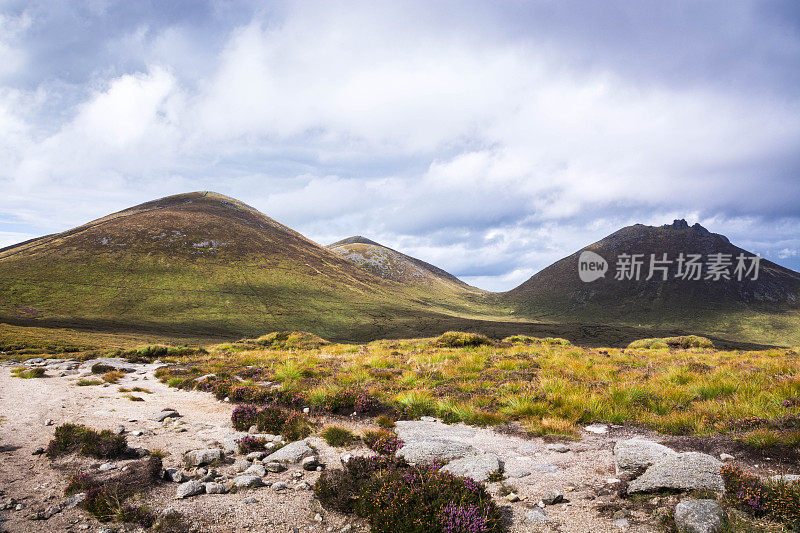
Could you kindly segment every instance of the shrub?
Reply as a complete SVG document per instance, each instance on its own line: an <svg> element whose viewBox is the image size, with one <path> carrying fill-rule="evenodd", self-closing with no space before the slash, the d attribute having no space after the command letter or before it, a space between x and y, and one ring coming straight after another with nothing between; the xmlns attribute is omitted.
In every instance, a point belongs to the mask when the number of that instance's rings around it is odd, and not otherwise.
<svg viewBox="0 0 800 533"><path fill-rule="evenodd" d="M394 428L396 424L391 418L385 415L381 415L376 418L375 421L378 426L382 428L389 429Z"/></svg>
<svg viewBox="0 0 800 533"><path fill-rule="evenodd" d="M323 346L331 343L311 333L302 331L277 331L262 336L256 339L256 343L267 348L285 350L293 349L306 350L317 349Z"/></svg>
<svg viewBox="0 0 800 533"><path fill-rule="evenodd" d="M252 452L259 451L264 451L267 441L262 438L258 438L250 436L245 436L238 442L239 452L242 454L248 454Z"/></svg>
<svg viewBox="0 0 800 533"><path fill-rule="evenodd" d="M93 379L81 379L75 383L78 386L90 386L101 385L103 382L99 380Z"/></svg>
<svg viewBox="0 0 800 533"><path fill-rule="evenodd" d="M253 406L246 405L244 406L237 406L232 413L231 418L234 429L238 431L247 431L252 425L257 425L259 412L257 408Z"/></svg>
<svg viewBox="0 0 800 533"><path fill-rule="evenodd" d="M399 448L403 445L403 441L397 437L395 433L385 429L381 429L376 431L366 431L363 436L362 439L367 446L374 451L382 455L394 455Z"/></svg>
<svg viewBox="0 0 800 533"><path fill-rule="evenodd" d="M345 446L351 443L355 439L355 435L352 432L345 428L337 426L328 426L321 431L321 436L330 446L339 447Z"/></svg>
<svg viewBox="0 0 800 533"><path fill-rule="evenodd" d="M27 369L23 367L12 369L12 375L19 378L28 379L37 378L41 378L45 376L45 369L41 367L35 367Z"/></svg>
<svg viewBox="0 0 800 533"><path fill-rule="evenodd" d="M99 432L85 426L67 423L57 427L53 438L50 442L47 449L47 456L54 457L74 452L88 456L105 459L115 458L124 455L127 449L127 441L123 435L117 435L109 430L103 430Z"/></svg>
<svg viewBox="0 0 800 533"><path fill-rule="evenodd" d="M713 343L708 338L692 335L687 336L681 336L661 338L642 339L631 342L628 346L629 349L664 349L668 348L677 349L686 349L693 348L714 349Z"/></svg>
<svg viewBox="0 0 800 533"><path fill-rule="evenodd" d="M350 460L343 470L324 471L314 486L315 493L325 507L345 512L354 512L368 521L373 532L380 533L430 532L436 533L476 532L491 533L504 531L501 513L483 486L469 479L438 471L440 464L412 467L391 459L363 458L359 461Z"/></svg>
<svg viewBox="0 0 800 533"><path fill-rule="evenodd" d="M120 379L126 375L122 372L118 371L110 371L102 375L102 380L107 383L116 383Z"/></svg>
<svg viewBox="0 0 800 533"><path fill-rule="evenodd" d="M796 482L776 481L763 481L757 476L744 472L740 467L725 465L720 469L728 498L731 502L744 511L754 516L767 516L781 522L794 529L800 528L800 483Z"/></svg>
<svg viewBox="0 0 800 533"><path fill-rule="evenodd" d="M540 338L523 335L514 335L502 339L502 342L517 345L536 345L567 346L571 346L572 343L568 340L561 338L548 337L544 338Z"/></svg>
<svg viewBox="0 0 800 533"><path fill-rule="evenodd" d="M94 374L103 374L116 370L112 366L101 363L95 363L91 368L91 372Z"/></svg>
<svg viewBox="0 0 800 533"><path fill-rule="evenodd" d="M250 385L250 386L243 385L230 387L228 395L231 401L239 403L266 403L273 399L272 392L266 387Z"/></svg>
<svg viewBox="0 0 800 533"><path fill-rule="evenodd" d="M493 341L484 335L474 333L464 332L448 331L441 335L441 336L434 340L433 344L438 347L465 347L472 346L489 345L493 344Z"/></svg>
<svg viewBox="0 0 800 533"><path fill-rule="evenodd" d="M136 523L143 529L147 529L153 526L155 519L154 515L145 507L130 505L123 505L118 511L116 515L116 519L121 522Z"/></svg>
<svg viewBox="0 0 800 533"><path fill-rule="evenodd" d="M332 413L347 414L354 412L361 414L366 414L380 410L382 406L379 400L372 395L369 391L363 389L351 388L344 389L336 389L324 395L321 406L324 409Z"/></svg>
<svg viewBox="0 0 800 533"><path fill-rule="evenodd" d="M253 425L257 426L259 431L276 434L280 434L289 440L298 440L307 436L311 433L311 426L308 420L302 413L291 411L286 411L276 406L269 406L260 410L252 405L236 407L231 416L233 427L239 431L246 431Z"/></svg>

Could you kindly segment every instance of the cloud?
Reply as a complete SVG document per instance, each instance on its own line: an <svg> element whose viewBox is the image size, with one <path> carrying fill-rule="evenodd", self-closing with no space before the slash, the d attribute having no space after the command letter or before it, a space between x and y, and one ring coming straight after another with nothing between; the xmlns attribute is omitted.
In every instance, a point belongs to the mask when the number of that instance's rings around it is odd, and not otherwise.
<svg viewBox="0 0 800 533"><path fill-rule="evenodd" d="M464 2L456 13L446 5L414 2L266 5L177 4L167 12L158 3L38 4L0 9L0 51L9 50L18 63L0 77L0 154L7 163L0 171L0 214L32 233L62 229L154 197L191 190L211 189L235 196L322 243L361 233L492 288L509 288L525 276L623 226L638 222L660 224L686 216L790 266L800 266L800 258L784 251L796 249L800 227L800 157L800 84L793 65L800 61L800 27L791 24L792 4L738 2L674 6L658 3L576 2L492 5Z"/></svg>

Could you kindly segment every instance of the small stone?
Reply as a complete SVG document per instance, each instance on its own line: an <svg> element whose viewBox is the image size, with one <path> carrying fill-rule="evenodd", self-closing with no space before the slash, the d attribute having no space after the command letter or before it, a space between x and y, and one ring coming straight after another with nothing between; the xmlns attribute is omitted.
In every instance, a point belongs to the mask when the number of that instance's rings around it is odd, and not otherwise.
<svg viewBox="0 0 800 533"><path fill-rule="evenodd" d="M36 456L37 455L41 455L45 453L45 449L42 447L37 447L32 453L32 455Z"/></svg>
<svg viewBox="0 0 800 533"><path fill-rule="evenodd" d="M323 520L323 516L322 518L321 514L317 513L316 515L315 513L314 520L317 522L322 522Z"/></svg>
<svg viewBox="0 0 800 533"><path fill-rule="evenodd" d="M301 466L304 470L309 471L314 471L320 465L316 456L310 456L305 458L301 462Z"/></svg>
<svg viewBox="0 0 800 533"><path fill-rule="evenodd" d="M173 468L168 468L164 470L163 478L172 482L181 483L185 481L185 477L182 472L177 469Z"/></svg>
<svg viewBox="0 0 800 533"><path fill-rule="evenodd" d="M171 410L164 410L160 412L150 416L150 419L158 422L162 422L168 418L176 418L181 416L177 411Z"/></svg>
<svg viewBox="0 0 800 533"><path fill-rule="evenodd" d="M311 410L307 407L303 408L303 414L308 414L310 411Z"/></svg>
<svg viewBox="0 0 800 533"><path fill-rule="evenodd" d="M546 491L542 497L542 501L547 505L553 505L562 501L563 501L563 493L557 490L550 490Z"/></svg>
<svg viewBox="0 0 800 533"><path fill-rule="evenodd" d="M52 426L54 423L52 419L46 419L44 425L47 426Z"/></svg>
<svg viewBox="0 0 800 533"><path fill-rule="evenodd" d="M179 485L176 491L176 499L182 499L200 494L202 494L204 490L204 485L198 481L189 481Z"/></svg>
<svg viewBox="0 0 800 533"><path fill-rule="evenodd" d="M103 463L99 468L100 472L104 472L116 469L117 467L115 464L111 463Z"/></svg>
<svg viewBox="0 0 800 533"><path fill-rule="evenodd" d="M285 471L287 468L283 464L278 462L273 461L265 464L266 470L273 473L279 473Z"/></svg>
<svg viewBox="0 0 800 533"><path fill-rule="evenodd" d="M245 459L237 459L234 463L233 468L235 472L240 473L246 471L251 465L251 463Z"/></svg>
<svg viewBox="0 0 800 533"><path fill-rule="evenodd" d="M245 470L244 473L246 475L254 475L260 477L266 476L267 472L266 468L260 464L254 464Z"/></svg>
<svg viewBox="0 0 800 533"><path fill-rule="evenodd" d="M569 447L562 443L555 443L553 444L548 444L547 446L547 450L556 452L561 453L565 453L571 450L570 449Z"/></svg>
<svg viewBox="0 0 800 533"><path fill-rule="evenodd" d="M614 526L620 529L626 529L629 527L629 523L627 519L623 518L621 519L617 519L612 522Z"/></svg>
<svg viewBox="0 0 800 533"><path fill-rule="evenodd" d="M436 422L436 418L429 416L422 416L421 418L420 416L420 421L427 422Z"/></svg>
<svg viewBox="0 0 800 533"><path fill-rule="evenodd" d="M138 437L143 435L143 431L139 430L136 430L132 432L132 436Z"/></svg>
<svg viewBox="0 0 800 533"><path fill-rule="evenodd" d="M548 519L546 511L538 507L530 510L525 513L525 517L524 521L529 524L546 522Z"/></svg>
<svg viewBox="0 0 800 533"><path fill-rule="evenodd" d="M246 458L251 461L264 459L263 458L267 455L265 454L267 453L259 451L255 451L246 455Z"/></svg>
<svg viewBox="0 0 800 533"><path fill-rule="evenodd" d="M725 453L721 453L720 456L720 460L724 462L730 461L734 459L735 458L733 455Z"/></svg>
<svg viewBox="0 0 800 533"><path fill-rule="evenodd" d="M593 424L585 427L585 431L596 434L604 434L608 432L608 426L604 424Z"/></svg>
<svg viewBox="0 0 800 533"><path fill-rule="evenodd" d="M621 482L621 480L617 478L610 478L606 480L607 485L608 484L617 484Z"/></svg>
<svg viewBox="0 0 800 533"><path fill-rule="evenodd" d="M206 494L223 494L226 492L225 487L222 483L209 482L204 485Z"/></svg>
<svg viewBox="0 0 800 533"><path fill-rule="evenodd" d="M505 499L510 502L515 502L519 501L519 497L516 493L512 492L505 496Z"/></svg>
<svg viewBox="0 0 800 533"><path fill-rule="evenodd" d="M233 486L237 488L255 488L263 486L264 484L261 478L257 476L249 475L244 475L236 477L233 481Z"/></svg>
<svg viewBox="0 0 800 533"><path fill-rule="evenodd" d="M113 432L118 435L121 435L125 433L126 432L126 428L122 425L118 425L114 428Z"/></svg>
<svg viewBox="0 0 800 533"><path fill-rule="evenodd" d="M531 467L534 471L546 473L554 473L559 471L559 467L555 465L549 464L542 465L538 465Z"/></svg>
<svg viewBox="0 0 800 533"><path fill-rule="evenodd" d="M253 504L258 503L258 500L256 498L252 497L247 497L249 498L245 498L242 502L245 504Z"/></svg>
<svg viewBox="0 0 800 533"><path fill-rule="evenodd" d="M311 485L308 482L304 481L295 486L295 490L310 490L312 489Z"/></svg>
<svg viewBox="0 0 800 533"><path fill-rule="evenodd" d="M278 492L286 490L288 487L286 483L282 482L278 481L280 482L276 482L271 485L272 490Z"/></svg>
<svg viewBox="0 0 800 533"><path fill-rule="evenodd" d="M220 461L224 459L224 452L222 449L214 448L207 448L209 449L194 450L187 452L185 456L185 459L187 466L201 466Z"/></svg>

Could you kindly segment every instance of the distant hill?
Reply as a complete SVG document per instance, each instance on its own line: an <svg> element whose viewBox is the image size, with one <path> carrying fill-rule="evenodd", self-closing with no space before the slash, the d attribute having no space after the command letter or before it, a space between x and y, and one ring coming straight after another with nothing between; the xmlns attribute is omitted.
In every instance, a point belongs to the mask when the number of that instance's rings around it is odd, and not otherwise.
<svg viewBox="0 0 800 533"><path fill-rule="evenodd" d="M354 236L329 245L326 247L349 261L382 278L406 284L427 286L440 285L447 287L453 290L470 290L481 292L480 290L469 286L451 274L437 267L419 259L407 255L361 236Z"/></svg>
<svg viewBox="0 0 800 533"><path fill-rule="evenodd" d="M499 300L516 306L516 313L536 319L614 324L653 325L691 332L705 332L733 338L770 340L777 343L800 345L800 274L763 259L759 263L757 279L753 280L753 271L745 275L753 265L754 254L735 246L724 236L710 232L698 224L690 227L685 220L676 220L673 224L656 227L638 224L624 228L547 267L516 288L499 296ZM584 251L594 252L607 262L608 270L604 277L588 282L579 278L579 259ZM623 279L617 279L619 257L626 263L625 254L632 257L637 254L642 263L638 280L628 268ZM709 277L708 265L717 255L725 262L730 261L727 270L730 279ZM690 254L700 255L700 280L686 265ZM648 281L651 253L659 260L667 259L670 263L655 263L667 271L656 269ZM740 254L744 268L741 281L735 269ZM681 253L685 259L682 265L677 264Z"/></svg>
<svg viewBox="0 0 800 533"><path fill-rule="evenodd" d="M308 330L328 338L362 340L384 335L414 335L416 331L436 333L450 314L490 316L479 302L469 300L465 291L456 292L444 286L425 289L378 277L239 201L213 192L196 192L167 197L132 207L64 232L35 239L0 250L0 322L112 329L167 331L206 335L254 335L282 329Z"/></svg>

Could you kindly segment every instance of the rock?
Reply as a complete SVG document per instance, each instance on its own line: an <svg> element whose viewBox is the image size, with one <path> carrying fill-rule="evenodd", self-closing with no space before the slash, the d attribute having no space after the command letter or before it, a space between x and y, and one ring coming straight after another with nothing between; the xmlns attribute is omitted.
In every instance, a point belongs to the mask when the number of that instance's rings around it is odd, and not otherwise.
<svg viewBox="0 0 800 533"><path fill-rule="evenodd" d="M81 492L71 496L65 501L64 506L65 509L71 509L76 507L82 503L86 500L86 492Z"/></svg>
<svg viewBox="0 0 800 533"><path fill-rule="evenodd" d="M272 490L278 492L285 490L288 488L287 484L284 482L276 482L271 485Z"/></svg>
<svg viewBox="0 0 800 533"><path fill-rule="evenodd" d="M555 465L549 464L545 464L541 465L536 465L531 468L535 471L545 473L554 473L559 471L559 467Z"/></svg>
<svg viewBox="0 0 800 533"><path fill-rule="evenodd" d="M631 439L617 442L614 448L614 456L617 474L627 473L632 474L643 468L646 468L663 458L676 455L676 452L665 446L651 441L639 439Z"/></svg>
<svg viewBox="0 0 800 533"><path fill-rule="evenodd" d="M252 475L260 477L266 476L267 472L266 468L260 464L254 464L245 470L244 473L246 475Z"/></svg>
<svg viewBox="0 0 800 533"><path fill-rule="evenodd" d="M176 490L176 499L182 499L200 494L202 494L204 490L204 485L198 481L188 481L178 486Z"/></svg>
<svg viewBox="0 0 800 533"><path fill-rule="evenodd" d="M169 418L176 418L181 416L177 411L171 410L165 410L150 416L149 418L156 421L161 422Z"/></svg>
<svg viewBox="0 0 800 533"><path fill-rule="evenodd" d="M164 470L163 477L166 480L173 481L171 482L181 483L185 481L185 477L181 471L177 469L173 468L168 468Z"/></svg>
<svg viewBox="0 0 800 533"><path fill-rule="evenodd" d="M405 460L411 464L418 464L429 463L436 459L448 462L470 456L478 455L480 452L471 445L463 442L444 439L422 439L418 440L405 441L403 446L397 452L397 456Z"/></svg>
<svg viewBox="0 0 800 533"><path fill-rule="evenodd" d="M596 434L604 434L608 432L608 426L604 424L593 424L585 427L585 431Z"/></svg>
<svg viewBox="0 0 800 533"><path fill-rule="evenodd" d="M540 500L547 505L553 505L559 503L563 501L563 493L557 490L547 490L544 494Z"/></svg>
<svg viewBox="0 0 800 533"><path fill-rule="evenodd" d="M237 459L234 463L233 468L235 472L240 473L246 471L251 465L251 463L245 459Z"/></svg>
<svg viewBox="0 0 800 533"><path fill-rule="evenodd" d="M733 455L725 453L721 453L720 456L720 460L724 462L730 461L736 458Z"/></svg>
<svg viewBox="0 0 800 533"><path fill-rule="evenodd" d="M276 462L272 461L274 462L265 463L265 468L266 466L267 471L274 473L279 473L284 471L287 469L282 463Z"/></svg>
<svg viewBox="0 0 800 533"><path fill-rule="evenodd" d="M306 456L314 454L312 448L304 441L297 441L286 445L282 448L266 457L263 461L268 462L283 462L296 463Z"/></svg>
<svg viewBox="0 0 800 533"><path fill-rule="evenodd" d="M682 501L676 506L674 515L676 528L683 533L718 533L722 531L725 526L726 520L725 513L718 503L713 500L707 499L699 500L687 499Z"/></svg>
<svg viewBox="0 0 800 533"><path fill-rule="evenodd" d="M482 482L488 479L489 475L500 470L501 464L498 457L494 454L484 454L469 456L454 460L443 467L440 471L446 471L458 476L471 477L474 481Z"/></svg>
<svg viewBox="0 0 800 533"><path fill-rule="evenodd" d="M257 425L253 425L248 428L248 433L253 434L254 434L258 433L258 429Z"/></svg>
<svg viewBox="0 0 800 533"><path fill-rule="evenodd" d="M41 455L45 453L45 449L42 447L37 447L32 453L32 455L36 456L37 455Z"/></svg>
<svg viewBox="0 0 800 533"><path fill-rule="evenodd" d="M44 425L47 426L52 426L54 423L52 419L46 419Z"/></svg>
<svg viewBox="0 0 800 533"><path fill-rule="evenodd" d="M616 527L620 529L627 529L629 526L629 521L624 518L620 518L622 519L617 519L612 522L612 524Z"/></svg>
<svg viewBox="0 0 800 533"><path fill-rule="evenodd" d="M301 466L304 470L309 471L314 471L320 464L316 456L311 456L304 458L301 462Z"/></svg>
<svg viewBox="0 0 800 533"><path fill-rule="evenodd" d="M209 482L204 484L205 492L208 494L223 494L226 492L225 487L222 483Z"/></svg>
<svg viewBox="0 0 800 533"><path fill-rule="evenodd" d="M263 486L264 484L261 478L257 476L251 475L244 475L236 477L233 481L233 486L236 488L254 488Z"/></svg>
<svg viewBox="0 0 800 533"><path fill-rule="evenodd" d="M548 451L552 451L560 453L565 453L571 450L570 449L569 447L562 443L555 443L553 444L548 444L546 448L547 448Z"/></svg>
<svg viewBox="0 0 800 533"><path fill-rule="evenodd" d="M505 476L508 478L522 478L531 475L531 473L529 470L519 469L514 470L509 470L505 471Z"/></svg>
<svg viewBox="0 0 800 533"><path fill-rule="evenodd" d="M519 497L516 493L512 492L505 496L505 499L510 502L516 502L520 500Z"/></svg>
<svg viewBox="0 0 800 533"><path fill-rule="evenodd" d="M247 504L254 504L258 503L258 500L256 498L252 497L249 497L242 500L242 503Z"/></svg>
<svg viewBox="0 0 800 533"><path fill-rule="evenodd" d="M184 458L187 466L200 466L222 461L225 456L223 449L211 448L207 449L194 450L186 453Z"/></svg>
<svg viewBox="0 0 800 533"><path fill-rule="evenodd" d="M118 435L121 435L125 433L126 432L126 428L122 425L118 425L114 428L113 432Z"/></svg>
<svg viewBox="0 0 800 533"><path fill-rule="evenodd" d="M317 513L316 515L315 513L314 520L317 522L322 522L323 520L323 518L321 514Z"/></svg>
<svg viewBox="0 0 800 533"><path fill-rule="evenodd" d="M628 493L651 492L665 489L680 490L701 490L706 489L721 492L724 488L720 472L721 463L712 456L696 452L686 452L663 458L648 468L642 475L630 482L628 489Z"/></svg>
<svg viewBox="0 0 800 533"><path fill-rule="evenodd" d="M295 490L312 490L311 486L308 482L304 481L295 486Z"/></svg>
<svg viewBox="0 0 800 533"><path fill-rule="evenodd" d="M535 524L544 522L548 521L547 513L542 508L536 507L526 512L524 520L526 524Z"/></svg>
<svg viewBox="0 0 800 533"><path fill-rule="evenodd" d="M144 432L140 430L137 430L132 432L132 436L137 437L141 436L145 433Z"/></svg>
<svg viewBox="0 0 800 533"><path fill-rule="evenodd" d="M115 464L111 463L103 463L99 468L100 472L104 472L118 468Z"/></svg>
<svg viewBox="0 0 800 533"><path fill-rule="evenodd" d="M428 416L422 416L421 418L420 416L420 421L427 422L435 422L438 420L434 417Z"/></svg>
<svg viewBox="0 0 800 533"><path fill-rule="evenodd" d="M267 454L264 452L259 451L255 451L246 455L246 458L251 461L260 460L264 458Z"/></svg>
<svg viewBox="0 0 800 533"><path fill-rule="evenodd" d="M769 479L774 482L793 483L800 482L800 475L790 474L784 474L782 475L775 475L770 477Z"/></svg>

